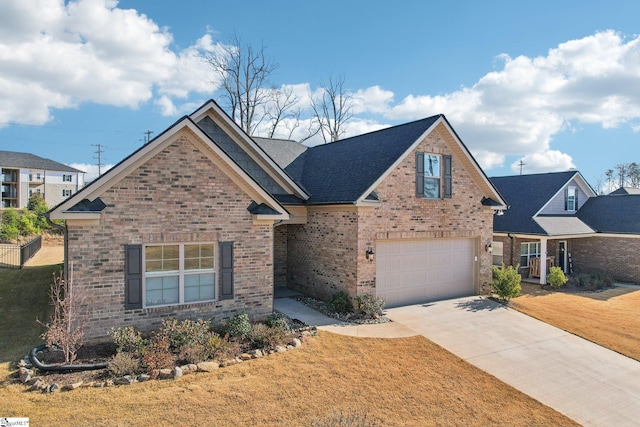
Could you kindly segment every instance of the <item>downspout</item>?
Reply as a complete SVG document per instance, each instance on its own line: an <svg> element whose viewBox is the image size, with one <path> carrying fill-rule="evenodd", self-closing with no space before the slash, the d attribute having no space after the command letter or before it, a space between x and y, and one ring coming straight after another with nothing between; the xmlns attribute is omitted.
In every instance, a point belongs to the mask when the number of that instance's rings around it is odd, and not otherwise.
<svg viewBox="0 0 640 427"><path fill-rule="evenodd" d="M62 231L63 235L64 248L63 253L64 260L63 263L64 267L63 268L63 276L66 281L66 277L68 269L68 230L66 226L66 221L64 226L55 223L49 218L49 213L45 213L44 217L46 218L48 224L54 228Z"/></svg>

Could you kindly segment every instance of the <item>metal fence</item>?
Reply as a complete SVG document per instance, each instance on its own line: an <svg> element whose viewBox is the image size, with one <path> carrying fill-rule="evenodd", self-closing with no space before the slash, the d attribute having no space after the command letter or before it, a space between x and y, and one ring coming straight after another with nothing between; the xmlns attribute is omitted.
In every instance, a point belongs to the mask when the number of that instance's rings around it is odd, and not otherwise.
<svg viewBox="0 0 640 427"><path fill-rule="evenodd" d="M37 236L37 237L22 245L0 244L0 268L22 268L26 262L28 260L32 257L41 249L42 243L42 236Z"/></svg>

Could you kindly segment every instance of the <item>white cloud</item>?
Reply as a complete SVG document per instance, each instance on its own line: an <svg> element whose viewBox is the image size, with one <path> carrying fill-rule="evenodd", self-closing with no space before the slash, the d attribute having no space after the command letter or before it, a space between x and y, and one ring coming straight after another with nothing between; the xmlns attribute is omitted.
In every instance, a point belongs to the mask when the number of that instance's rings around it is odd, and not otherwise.
<svg viewBox="0 0 640 427"><path fill-rule="evenodd" d="M529 174L533 173L550 172L565 171L576 168L572 158L569 155L556 150L547 150L542 152L534 153L525 156L521 159L511 164L511 168L514 173L519 173L520 169L520 160L524 163L523 168L523 173Z"/></svg>
<svg viewBox="0 0 640 427"><path fill-rule="evenodd" d="M74 163L67 165L78 170L85 172L84 180L86 184L94 180L99 176L98 167L96 164ZM100 169L100 173L103 174L114 166L114 164L103 165Z"/></svg>
<svg viewBox="0 0 640 427"><path fill-rule="evenodd" d="M560 170L574 166L569 156L549 149L554 136L581 123L600 124L604 129L627 125L636 132L640 127L640 37L626 39L614 31L605 31L580 39L566 42L549 51L547 55L534 58L499 55L498 59L504 63L502 69L487 74L471 87L438 96L410 95L388 110L384 116L400 120L416 119L439 113L445 114L466 143L471 145L484 168L499 166L507 156L538 155L554 162L545 166L531 157L531 161L540 170Z"/></svg>
<svg viewBox="0 0 640 427"><path fill-rule="evenodd" d="M353 114L370 113L378 114L388 111L390 105L393 101L394 96L393 92L383 89L379 86L373 86L363 90L363 88L352 94L353 108Z"/></svg>
<svg viewBox="0 0 640 427"><path fill-rule="evenodd" d="M200 53L215 51L216 47L208 33L186 49L176 52L171 50L172 36L166 28L161 28L145 15L134 10L117 8L118 2L113 0L78 0L70 2L46 0L3 1L0 5L0 70L0 123L43 124L52 118L51 110L57 108L74 108L85 102L131 108L135 108L155 97L167 97L173 104L176 99L184 99L191 93L211 93L215 88L215 78L207 77L208 67L199 57ZM166 100L159 103L167 106Z"/></svg>

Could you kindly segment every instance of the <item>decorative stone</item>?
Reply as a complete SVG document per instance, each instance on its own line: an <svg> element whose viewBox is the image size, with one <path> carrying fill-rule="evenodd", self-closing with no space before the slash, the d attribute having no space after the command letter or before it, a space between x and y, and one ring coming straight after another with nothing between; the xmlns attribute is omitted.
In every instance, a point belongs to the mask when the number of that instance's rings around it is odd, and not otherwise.
<svg viewBox="0 0 640 427"><path fill-rule="evenodd" d="M170 379L173 377L172 370L173 369L164 368L166 369L160 369L159 372L158 379Z"/></svg>
<svg viewBox="0 0 640 427"><path fill-rule="evenodd" d="M283 346L276 346L275 349L276 352L279 353L283 353L287 351L287 348Z"/></svg>
<svg viewBox="0 0 640 427"><path fill-rule="evenodd" d="M183 370L179 367L176 366L173 370L173 378L174 380L179 378L182 377L183 373Z"/></svg>
<svg viewBox="0 0 640 427"><path fill-rule="evenodd" d="M236 363L240 363L244 361L243 360L239 355L238 357L234 357L236 358L234 359Z"/></svg>
<svg viewBox="0 0 640 427"><path fill-rule="evenodd" d="M224 360L221 364L222 367L226 367L231 366L238 363L239 362L235 359L226 359L228 360Z"/></svg>
<svg viewBox="0 0 640 427"><path fill-rule="evenodd" d="M255 358L259 358L264 356L264 355L263 351L259 349L255 349L254 351L253 349L252 356Z"/></svg>
<svg viewBox="0 0 640 427"><path fill-rule="evenodd" d="M20 368L27 367L27 362L23 359L22 359L17 363L17 367Z"/></svg>
<svg viewBox="0 0 640 427"><path fill-rule="evenodd" d="M88 381L90 382L86 382L82 383L80 387L82 388L86 388L95 387L95 381Z"/></svg>
<svg viewBox="0 0 640 427"><path fill-rule="evenodd" d="M151 376L147 374L141 374L139 375L138 375L137 379L139 382L143 382L148 381L151 379Z"/></svg>
<svg viewBox="0 0 640 427"><path fill-rule="evenodd" d="M293 338L291 345L295 348L301 347L302 343L299 338Z"/></svg>
<svg viewBox="0 0 640 427"><path fill-rule="evenodd" d="M242 353L240 357L243 361L246 361L252 359L252 358L251 354L247 353Z"/></svg>
<svg viewBox="0 0 640 427"><path fill-rule="evenodd" d="M290 350L294 348L293 345L290 344L285 347L287 348L285 349Z"/></svg>
<svg viewBox="0 0 640 427"><path fill-rule="evenodd" d="M93 386L93 387L98 388L102 388L106 385L105 384L104 382L96 382Z"/></svg>
<svg viewBox="0 0 640 427"><path fill-rule="evenodd" d="M211 372L215 370L219 369L220 365L218 362L213 361L210 361L206 362L202 362L197 364L197 369L198 371L207 372Z"/></svg>
<svg viewBox="0 0 640 427"><path fill-rule="evenodd" d="M29 389L29 391L43 391L47 390L48 386L41 378L35 378L37 379L33 383Z"/></svg>
<svg viewBox="0 0 640 427"><path fill-rule="evenodd" d="M31 376L32 374L30 370L29 370L25 367L20 367L18 371L19 378L22 383L26 383L31 380Z"/></svg>
<svg viewBox="0 0 640 427"><path fill-rule="evenodd" d="M114 384L119 385L130 385L134 383L135 381L131 376L127 375L127 376L117 378L114 380Z"/></svg>
<svg viewBox="0 0 640 427"><path fill-rule="evenodd" d="M104 381L104 387L110 387L114 385L114 384L113 380L109 380L111 379Z"/></svg>
<svg viewBox="0 0 640 427"><path fill-rule="evenodd" d="M59 392L60 390L60 385L56 383L54 383L47 387L47 392L52 393Z"/></svg>
<svg viewBox="0 0 640 427"><path fill-rule="evenodd" d="M84 381L80 381L75 383L64 385L62 388L63 391L69 391L74 390L82 386L83 382Z"/></svg>

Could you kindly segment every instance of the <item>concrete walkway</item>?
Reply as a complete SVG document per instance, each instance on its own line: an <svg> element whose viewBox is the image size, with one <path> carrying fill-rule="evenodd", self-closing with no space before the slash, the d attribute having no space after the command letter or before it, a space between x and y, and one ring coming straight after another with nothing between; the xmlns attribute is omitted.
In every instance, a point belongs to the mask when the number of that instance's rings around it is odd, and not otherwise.
<svg viewBox="0 0 640 427"><path fill-rule="evenodd" d="M275 308L292 317L323 330L359 337L394 337L422 335L472 364L585 426L640 426L640 363L540 321L481 297L465 298L387 309L386 314L393 322L379 325L346 326L289 298L275 299Z"/></svg>

